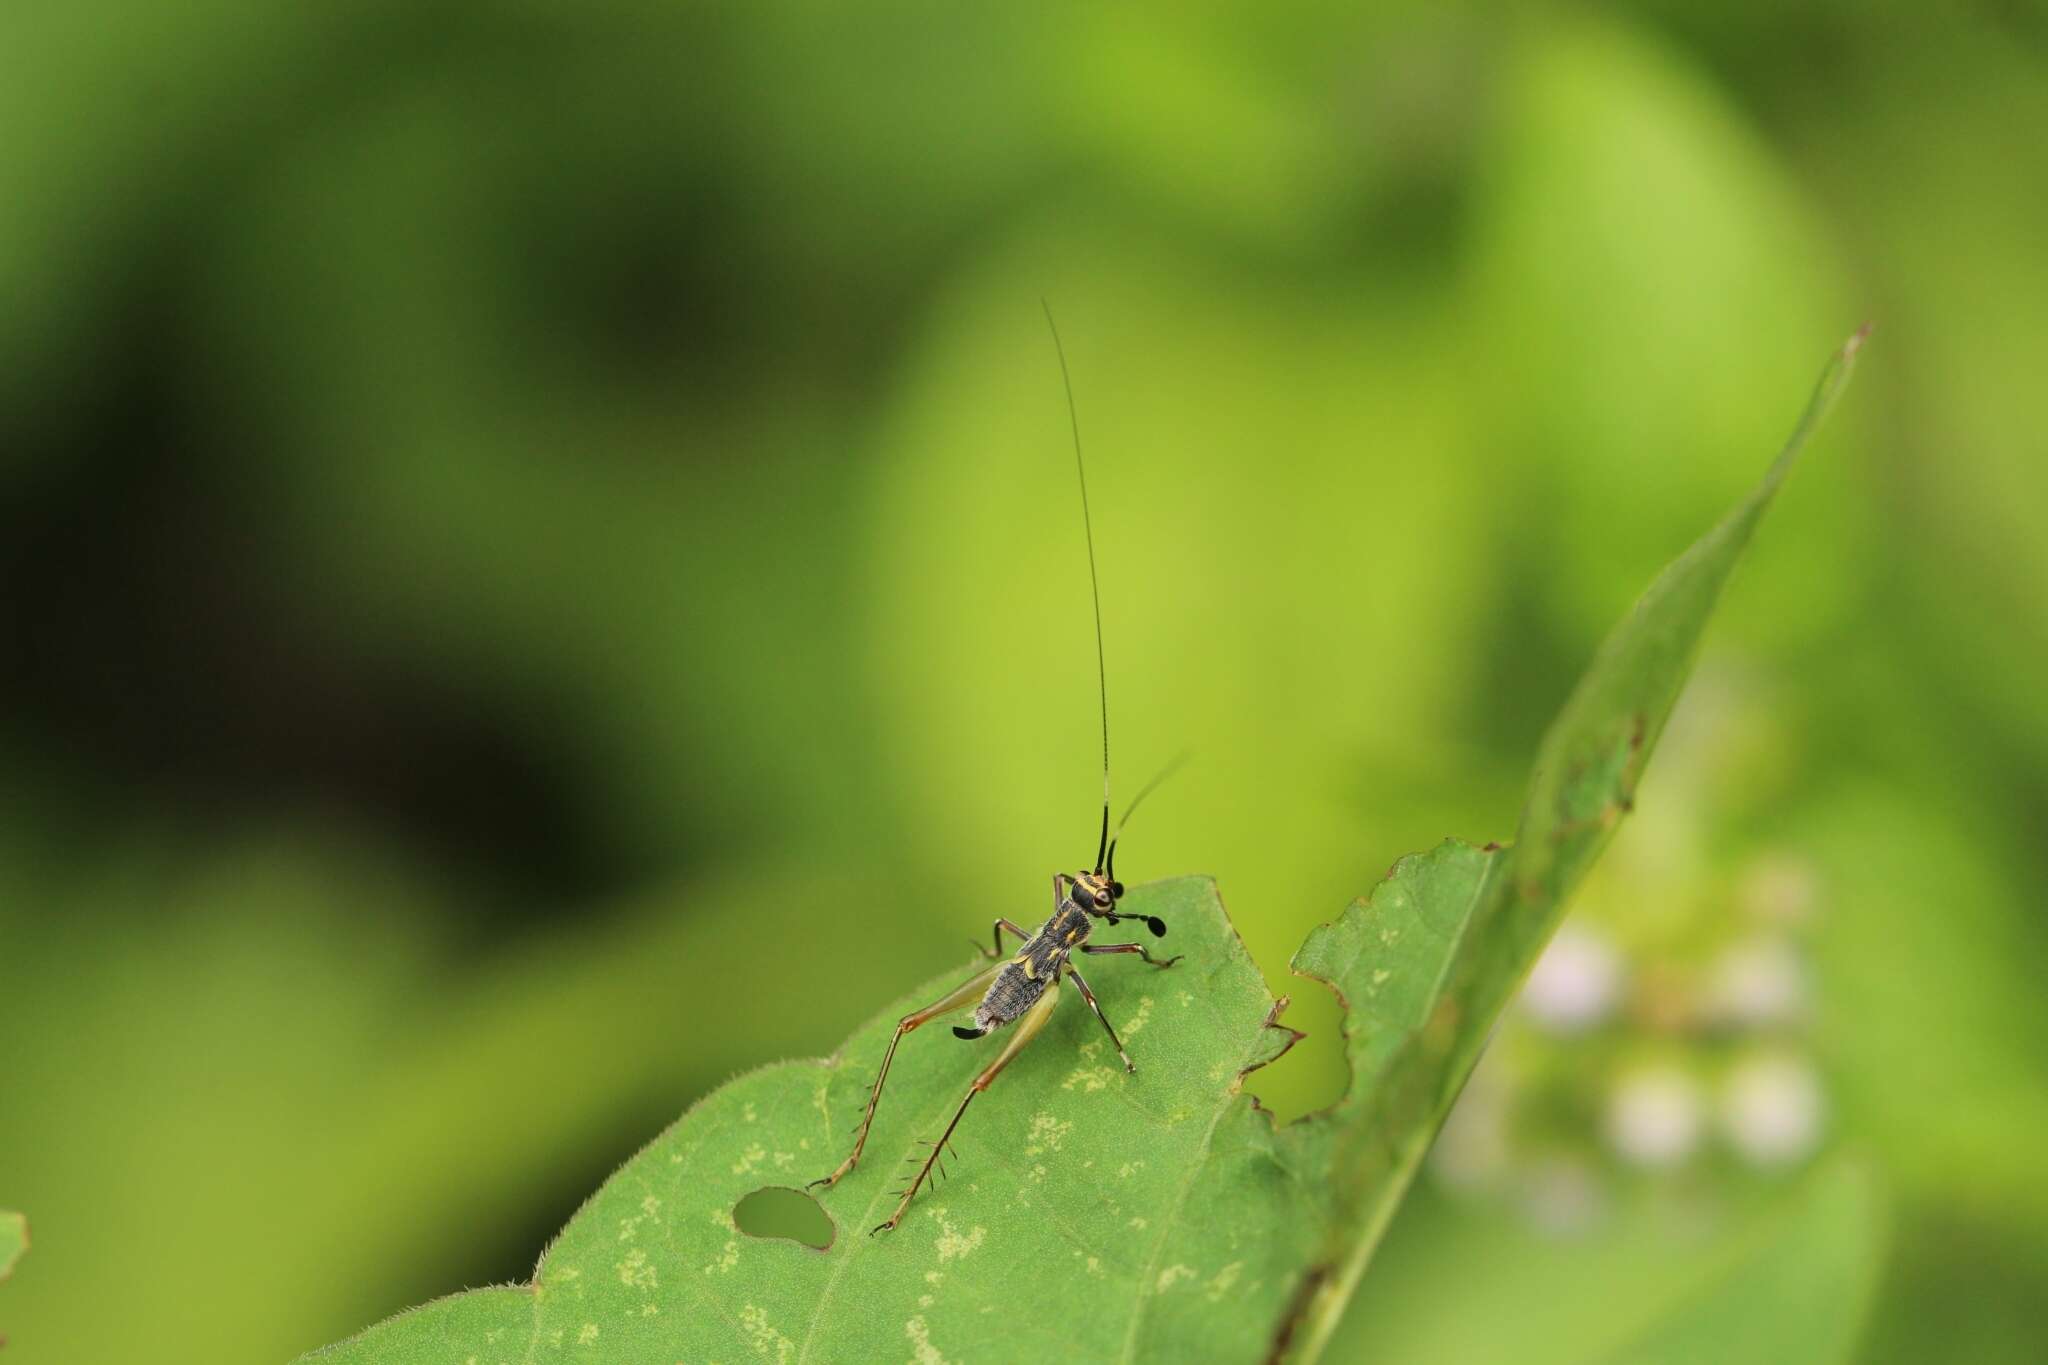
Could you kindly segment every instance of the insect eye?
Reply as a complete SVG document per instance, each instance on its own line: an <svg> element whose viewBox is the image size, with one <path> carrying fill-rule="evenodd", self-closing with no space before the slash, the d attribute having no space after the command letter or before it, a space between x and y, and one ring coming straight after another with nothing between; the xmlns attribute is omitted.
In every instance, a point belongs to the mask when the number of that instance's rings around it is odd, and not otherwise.
<svg viewBox="0 0 2048 1365"><path fill-rule="evenodd" d="M1125 886L1120 881L1111 883L1110 890L1112 898L1121 898L1125 893Z"/></svg>
<svg viewBox="0 0 2048 1365"><path fill-rule="evenodd" d="M1095 905L1099 908L1107 908L1112 904L1112 899L1109 894L1100 892L1095 895L1094 900Z"/></svg>

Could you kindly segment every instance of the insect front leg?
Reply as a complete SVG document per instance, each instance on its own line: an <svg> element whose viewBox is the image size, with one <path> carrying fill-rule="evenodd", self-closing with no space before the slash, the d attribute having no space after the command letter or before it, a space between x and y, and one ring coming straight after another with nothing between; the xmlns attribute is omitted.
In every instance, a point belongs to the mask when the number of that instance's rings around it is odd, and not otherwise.
<svg viewBox="0 0 2048 1365"><path fill-rule="evenodd" d="M1181 954L1162 961L1151 956L1145 946L1135 943L1122 943L1118 944L1083 944L1080 951L1089 954L1109 955L1114 954L1138 954L1146 963L1162 969L1173 965L1183 959Z"/></svg>
<svg viewBox="0 0 2048 1365"><path fill-rule="evenodd" d="M1127 1074L1134 1074L1135 1066L1125 1050L1113 1027L1102 1010L1094 994L1076 968L1069 962L1064 970L1073 979L1083 998L1104 1027L1124 1064Z"/></svg>
<svg viewBox="0 0 2048 1365"><path fill-rule="evenodd" d="M1041 997L1020 1019L1002 1052L975 1079L946 1128L910 1184L901 1194L901 1201L888 1220L871 1230L871 1234L896 1227L909 1208L917 1191L927 1178L974 1097L989 1086L997 1076L1042 1029L1051 1016L1059 994L1059 986L1056 981L1049 984Z"/></svg>
<svg viewBox="0 0 2048 1365"><path fill-rule="evenodd" d="M935 1018L966 1007L979 1000L1000 970L1000 965L990 967L971 978L933 1004L905 1016L900 1020L882 1061L881 1068L871 1092L852 1152L832 1173L808 1184L807 1189L819 1186L831 1187L855 1168L864 1148L895 1051L903 1036Z"/></svg>

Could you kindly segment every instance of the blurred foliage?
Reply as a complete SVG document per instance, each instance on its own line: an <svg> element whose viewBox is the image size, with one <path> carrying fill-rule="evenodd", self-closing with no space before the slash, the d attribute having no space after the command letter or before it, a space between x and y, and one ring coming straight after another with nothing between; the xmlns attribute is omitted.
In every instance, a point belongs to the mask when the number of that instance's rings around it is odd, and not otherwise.
<svg viewBox="0 0 2048 1365"><path fill-rule="evenodd" d="M0 1210L0 1281L11 1274L28 1244L26 1217L16 1211Z"/></svg>
<svg viewBox="0 0 2048 1365"><path fill-rule="evenodd" d="M1812 933L1814 1039L1837 1134L1881 1172L1897 1217L1861 1352L1871 1360L2031 1358L2048 1267L2048 1184L2038 1172L2048 1028L2031 975L2048 933L2022 892L2048 875L2048 725L2036 694L2048 660L2048 469L2039 402L2047 26L2035 6L1565 4L1513 17L1437 7L850 12L351 1L308 8L97 3L11 7L0 28L0 874L0 980L17 1040L0 1066L0 1204L32 1212L38 1245L5 1294L10 1348L27 1361L277 1359L459 1285L522 1277L579 1197L693 1098L742 1066L823 1051L988 922L1040 909L1047 875L1092 847L1093 683L1063 407L1036 300L1059 309L1092 458L1120 787L1191 744L1198 757L1135 821L1123 854L1130 879L1208 871L1309 1041L1261 1077L1283 1115L1324 1103L1342 1084L1333 1006L1279 973L1287 951L1400 851L1502 831L1540 728L1636 586L1747 483L1828 345L1866 315L1882 329L1854 403L1731 591L1705 666L1767 688L1775 736L1714 779L1754 793L1705 830L1722 867L1787 850L1809 863L1827 909ZM1469 1360L1544 1341L1614 1341L1616 1305L1686 1279L1775 1189L1704 1183L1715 1219L1612 1217L1566 1241L1441 1190L1405 1210L1331 1357L1428 1338L1423 1315L1541 1302L1516 1338L1461 1337ZM1614 851L1628 894L1695 900L1700 870L1627 832Z"/></svg>
<svg viewBox="0 0 2048 1365"><path fill-rule="evenodd" d="M1346 1092L1332 1106L1283 1127L1241 1090L1247 1074L1280 1059L1296 1039L1208 881L1187 877L1134 887L1119 909L1157 935L1174 932L1174 956L1158 962L1136 942L1119 941L1172 978L1110 968L1106 1013L1077 973L1073 981L1109 1031L1121 1074L1077 1006L1058 1013L1060 967L1000 1050L923 1052L883 1091L905 1031L976 1002L1002 966L1002 919L992 948L881 1012L829 1058L762 1066L706 1095L609 1178L549 1245L530 1281L439 1298L314 1355L365 1363L494 1357L519 1343L594 1346L617 1361L746 1353L880 1360L909 1338L919 1358L947 1351L1102 1359L1319 1359L1442 1123L1585 875L1632 804L1726 583L1796 459L1849 378L1861 332L1831 362L1795 431L1759 487L1665 569L1608 636L1541 743L1512 847L1446 842L1399 862L1371 892L1310 933L1289 967L1345 1001ZM1817 1258L1798 1242L1737 1265L1717 1288L1645 1329L1637 1353L1682 1356L1720 1338L1713 1302L1777 1293L1791 1311L1740 1314L1749 1353L1798 1338L1802 1359L1839 1358L1860 1325L1863 1295L1839 1285L1838 1262L1870 1265L1868 1218L1831 1221ZM1052 1108L1024 1070L988 1084L1045 1027L1048 1048L1079 1056ZM840 1223L791 1239L792 1215L746 1211L771 1193L801 1203L794 1182L824 1188ZM975 1143L965 1198L941 1193L957 1127L980 1094L971 1132L1012 1136ZM1023 1296L1061 1300L1064 1313L1036 1322L1006 1311ZM1149 1025L1142 1082L1110 1018L1131 1038ZM1814 1287L1782 1291L1779 1262L1800 1263ZM1079 894L1054 878L1055 913L1071 913ZM939 1270L913 1250L930 1233ZM1000 1251L966 1260L985 1240Z"/></svg>

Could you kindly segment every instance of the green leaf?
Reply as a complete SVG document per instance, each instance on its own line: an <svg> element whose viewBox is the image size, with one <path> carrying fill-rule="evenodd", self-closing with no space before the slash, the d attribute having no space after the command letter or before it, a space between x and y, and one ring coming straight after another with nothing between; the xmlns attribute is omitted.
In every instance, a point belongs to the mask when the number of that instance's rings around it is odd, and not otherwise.
<svg viewBox="0 0 2048 1365"><path fill-rule="evenodd" d="M705 1098L607 1184L546 1253L534 1286L453 1297L377 1328L334 1352L342 1360L429 1360L459 1345L485 1362L590 1344L601 1361L694 1359L855 1360L1041 1352L1113 1357L1157 1328L1131 1307L1191 1299L1224 1325L1236 1354L1255 1354L1264 1323L1229 1311L1241 1294L1280 1302L1310 1242L1277 1225L1290 1200L1295 1228L1310 1227L1314 1190L1273 1170L1274 1126L1239 1089L1240 1073L1280 1054L1295 1036L1266 1022L1275 1005L1206 879L1188 878L1133 889L1125 904L1168 921L1182 964L1164 971L1112 956L1086 969L1140 1069L1127 1077L1093 1015L1071 1001L962 1123L951 1179L921 1199L898 1231L867 1235L889 1212L918 1139L934 1138L991 1053L936 1027L910 1035L901 1047L863 1164L821 1199L837 1228L828 1251L740 1233L731 1212L742 1197L766 1185L797 1186L830 1170L847 1151L896 1018L956 984L958 972L908 994L855 1035L837 1062L785 1062L744 1075ZM1054 1271L1067 1309L1033 1319L1020 1296ZM1239 1220L1230 1202L1246 1183L1270 1185L1275 1196L1258 1219ZM1191 1282L1188 1244L1200 1244L1207 1271Z"/></svg>
<svg viewBox="0 0 2048 1365"><path fill-rule="evenodd" d="M1759 488L1659 577L1607 642L1543 742L1513 848L1450 843L1401 861L1370 896L1309 936L1293 966L1342 996L1352 1085L1337 1106L1281 1129L1240 1090L1243 1074L1278 1057L1294 1040L1207 880L1186 878L1133 889L1129 909L1168 920L1181 964L1165 972L1115 957L1086 967L1140 1069L1126 1076L1092 1014L1071 1004L965 1116L951 1182L922 1195L898 1230L868 1235L894 1206L906 1159L919 1160L992 1052L935 1029L905 1039L862 1165L821 1199L837 1233L824 1250L742 1232L732 1211L752 1191L822 1176L845 1154L897 1016L946 992L970 967L903 997L857 1033L834 1060L779 1063L739 1078L706 1097L606 1183L545 1253L533 1282L444 1298L315 1356L326 1361L724 1360L859 1361L903 1358L1312 1359L1321 1349L1490 1029L1559 919L1565 900L1627 809L1722 587L1796 455L1846 381L1860 333L1829 368L1793 437Z"/></svg>

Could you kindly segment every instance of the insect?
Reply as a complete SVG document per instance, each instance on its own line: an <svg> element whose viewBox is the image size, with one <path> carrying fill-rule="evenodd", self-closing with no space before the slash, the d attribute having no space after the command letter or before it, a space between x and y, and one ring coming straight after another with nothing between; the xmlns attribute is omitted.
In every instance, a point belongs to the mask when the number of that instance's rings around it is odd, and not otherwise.
<svg viewBox="0 0 2048 1365"><path fill-rule="evenodd" d="M1090 988L1072 961L1073 955L1134 955L1156 968L1169 968L1181 958L1157 959L1139 942L1089 943L1098 919L1112 926L1128 919L1144 923L1153 936L1164 936L1167 927L1159 917L1118 912L1117 906L1126 890L1114 873L1114 853L1125 821L1178 763L1153 778L1130 804L1112 834L1110 822L1109 744L1105 662L1098 585L1077 414L1063 349L1048 305L1046 310L1066 390L1079 479L1090 573L1103 744L1103 809L1097 855L1092 869L1052 875L1053 913L1034 935L1004 917L993 921L993 957L999 959L933 1003L902 1017L885 1053L850 1155L831 1173L806 1187L831 1186L855 1169L864 1150L894 1055L904 1036L933 1020L974 1005L972 1026L955 1026L954 1035L971 1041L1013 1024L1014 1028L998 1055L976 1076L938 1141L927 1143L929 1150L890 1217L871 1232L896 1228L935 1169L945 1173L941 1158L967 1109L1046 1025L1069 979L1101 1023L1129 1074L1137 1070ZM1015 956L1001 961L1005 932L1023 944Z"/></svg>

